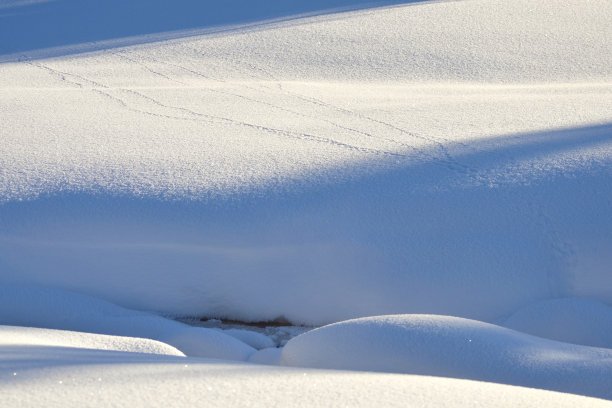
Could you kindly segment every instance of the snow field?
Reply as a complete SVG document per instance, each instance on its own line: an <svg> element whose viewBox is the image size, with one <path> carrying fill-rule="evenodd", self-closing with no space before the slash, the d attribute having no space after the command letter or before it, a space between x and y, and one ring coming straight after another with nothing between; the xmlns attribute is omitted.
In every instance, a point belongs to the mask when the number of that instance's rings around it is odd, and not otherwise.
<svg viewBox="0 0 612 408"><path fill-rule="evenodd" d="M404 406L609 406L612 399L612 290L612 115L612 2L567 0L427 1L305 18L289 18L243 27L210 27L124 38L110 27L98 42L6 54L0 43L0 325L0 406L75 406L94 405L169 406L299 405ZM282 319L297 324L324 326L291 339L283 349L273 348L300 330L274 333L189 326L165 317L227 319L255 322ZM0 10L0 31L13 14ZM25 6L20 2L3 2L1 10Z"/></svg>
<svg viewBox="0 0 612 408"><path fill-rule="evenodd" d="M612 106L610 96L603 89L587 91L587 96L555 98L554 106L533 107L529 97L505 98L502 91L477 99L476 105L447 101L448 92L419 102L420 95L406 99L422 105L419 110L437 109L445 113L434 119L422 113L402 117L405 98L395 95L376 113L354 88L345 98L333 97L335 87L313 88L312 94L322 94L334 106L346 106L354 95L351 118L366 131L388 132L390 127L356 117L375 113L390 122L413 120L422 130L413 137L398 131L391 141L345 135L354 145L399 155L377 160L378 154L295 139L246 144L245 133L261 141L257 133L213 129L219 140L202 139L200 125L181 127L180 137L167 137L167 119L139 120L131 115L114 123L107 118L82 118L88 125L74 125L68 109L49 103L60 116L44 116L65 131L56 145L44 145L44 123L35 124L29 147L12 148L3 144L7 185L20 197L3 204L1 213L0 259L3 269L2 282L54 286L104 298L122 306L180 316L203 316L252 321L272 320L282 315L295 323L319 325L362 316L412 312L456 315L493 322L536 300L561 297L583 297L609 303L611 278L609 272L612 219L609 215L610 175L608 162L611 150L609 124L535 132L543 115L565 127L580 122L583 112L572 107L582 105L592 121L601 121ZM530 130L524 134L491 137L488 120ZM86 130L99 119L102 129L112 124L109 134L126 136L116 145L99 143L100 133ZM450 129L463 140L455 143L418 140L429 126L441 136ZM150 136L148 147L137 134L146 126L162 127ZM143 149L154 156L139 165L132 152ZM454 126L454 116L467 116L467 124ZM328 124L318 128L332 134L335 128ZM277 173L279 179L256 185ZM17 133L7 139L23 144ZM105 145L117 150L105 157ZM34 191L43 194L37 200L29 195ZM224 151L235 142L242 147ZM87 106L86 98L73 103ZM254 176L258 168L268 175ZM19 121L37 122L25 116ZM190 199L200 194L209 198Z"/></svg>
<svg viewBox="0 0 612 408"><path fill-rule="evenodd" d="M597 0L582 8L578 1L480 1L424 2L293 20L217 33L142 44L46 58L34 51L0 64L2 127L0 131L0 283L41 285L80 292L130 308L171 315L262 321L283 317L296 324L321 325L357 317L412 312L456 315L493 322L536 300L575 296L610 303L612 219L609 213L612 91L610 69L610 2Z"/></svg>
<svg viewBox="0 0 612 408"><path fill-rule="evenodd" d="M0 365L3 380L0 384L0 402L4 406L37 407L42 405L50 407L80 407L90 405L104 406L119 403L135 407L193 406L204 405L215 407L263 406L336 406L344 404L357 407L386 406L432 407L437 406L467 407L482 406L511 407L531 407L535 404L541 407L609 407L611 402L581 396L513 386L446 378L420 376L288 368L223 362L208 360L158 356L154 358L140 354L117 356L108 351L97 350L90 354L72 353L58 353L55 349L27 351L22 349L12 357L19 357L25 366L33 362L41 368L28 368L5 363L4 357Z"/></svg>
<svg viewBox="0 0 612 408"><path fill-rule="evenodd" d="M191 326L149 314L130 310L99 300L74 293L46 288L2 286L0 322L13 325L62 328L57 330L3 326L0 331L2 346L16 351L19 347L60 348L67 354L74 348L124 351L136 353L160 354L244 361L258 364L413 374L468 379L559 391L610 399L610 379L612 372L612 349L587 347L548 340L487 323L454 317L429 315L401 315L370 317L346 321L311 330L291 339L283 348L276 348L272 339L260 332L237 329L224 330ZM529 325L536 321L541 323L540 335L554 337L555 331L546 326L547 317L529 312L530 320L523 315L530 310L546 312L559 325L565 320L568 333L579 330L588 345L589 336L597 336L597 330L590 329L612 316L609 310L597 303L572 298L537 303L508 318L506 325ZM573 315L567 316L567 310L574 310ZM577 321L581 321L582 327L575 327ZM101 336L89 333L107 333Z"/></svg>

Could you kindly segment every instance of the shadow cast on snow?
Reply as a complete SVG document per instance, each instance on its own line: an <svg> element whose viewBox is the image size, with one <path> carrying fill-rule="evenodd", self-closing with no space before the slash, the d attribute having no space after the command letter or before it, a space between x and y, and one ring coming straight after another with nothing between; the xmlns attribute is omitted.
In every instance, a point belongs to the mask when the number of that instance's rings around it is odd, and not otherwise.
<svg viewBox="0 0 612 408"><path fill-rule="evenodd" d="M117 351L91 349L55 346L43 346L21 345L10 346L2 345L0 349L0 370L14 371L21 375L24 370L28 370L53 366L71 366L80 365L103 364L166 363L184 364L185 357Z"/></svg>
<svg viewBox="0 0 612 408"><path fill-rule="evenodd" d="M191 200L109 194L105 191L56 193L30 201L10 202L0 206L0 264L4 282L33 283L71 289L110 300L124 306L180 314L187 310L209 310L206 301L212 287L225 295L224 304L232 306L216 312L220 317L249 320L253 302L263 308L258 319L274 319L280 312L291 321L321 323L368 315L402 313L437 313L492 321L540 299L570 296L586 297L612 304L612 276L609 272L612 250L612 176L609 156L596 154L612 144L612 123L602 125L504 137L461 145L454 159L465 167L448 167L447 162L434 160L367 174L359 166L345 170L344 181L301 181L296 185L222 198ZM177 287L189 287L177 306L175 292L168 286L168 271L173 271ZM566 152L580 152L595 159L574 163L554 156ZM126 281L147 283L154 296L137 286L120 283ZM103 292L110 282L117 282L111 293Z"/></svg>
<svg viewBox="0 0 612 408"><path fill-rule="evenodd" d="M0 56L9 56L8 60L15 60L21 57L36 58L36 54L28 55L31 51L49 49L43 56L58 56L75 52L91 51L115 46L141 43L215 31L243 25L252 25L269 21L286 21L301 17L412 3L424 0L314 0L310 1L294 0L227 0L217 1L183 0L171 1L159 0L26 0L2 0L0 4ZM114 39L115 43L109 45L99 44ZM77 51L72 47L79 46Z"/></svg>

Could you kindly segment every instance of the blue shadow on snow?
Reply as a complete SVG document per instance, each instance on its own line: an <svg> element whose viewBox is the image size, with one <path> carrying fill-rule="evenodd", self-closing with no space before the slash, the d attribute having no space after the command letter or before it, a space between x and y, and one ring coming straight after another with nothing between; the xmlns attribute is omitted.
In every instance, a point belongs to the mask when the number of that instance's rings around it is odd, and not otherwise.
<svg viewBox="0 0 612 408"><path fill-rule="evenodd" d="M0 55L18 55L29 51L68 46L183 30L209 29L215 27L249 24L270 20L287 20L306 15L316 15L417 2L422 0L389 0L379 1L357 0L224 0L217 1L199 0L50 0L0 0ZM67 52L59 50L55 55Z"/></svg>

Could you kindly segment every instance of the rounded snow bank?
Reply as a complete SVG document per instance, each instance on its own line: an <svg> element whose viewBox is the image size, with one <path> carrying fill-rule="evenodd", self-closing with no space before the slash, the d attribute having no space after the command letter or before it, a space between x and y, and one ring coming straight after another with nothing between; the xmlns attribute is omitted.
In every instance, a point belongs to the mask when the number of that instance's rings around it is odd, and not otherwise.
<svg viewBox="0 0 612 408"><path fill-rule="evenodd" d="M160 340L178 348L187 355L193 357L202 357L229 360L235 360L246 361L256 350L234 337L230 336L216 330L196 327L186 327L160 336Z"/></svg>
<svg viewBox="0 0 612 408"><path fill-rule="evenodd" d="M502 323L502 325L511 329L550 339L587 346L612 348L612 307L602 303L586 299L574 298L561 298L541 301L521 308Z"/></svg>
<svg viewBox="0 0 612 408"><path fill-rule="evenodd" d="M15 346L36 346L102 350L164 355L175 356L185 356L182 352L171 346L161 342L148 339L87 333L71 331L10 326L0 326L0 347Z"/></svg>
<svg viewBox="0 0 612 408"><path fill-rule="evenodd" d="M547 389L612 399L610 383L612 376L612 350L573 345L542 339L490 324L462 318L432 315L392 315L349 320L310 331L289 341L282 353L281 363L290 366L393 372L461 378Z"/></svg>
<svg viewBox="0 0 612 408"><path fill-rule="evenodd" d="M90 348L121 350L121 348L106 348L98 345L98 339L104 339L87 333L93 333L133 337L144 342L150 339L160 341L174 347L189 356L246 361L256 350L234 337L212 329L191 327L185 324L156 315L124 308L106 301L68 291L32 286L0 285L0 324L16 326L29 326L53 329L68 330L72 332L86 332L79 335L75 334L70 337L93 344Z"/></svg>

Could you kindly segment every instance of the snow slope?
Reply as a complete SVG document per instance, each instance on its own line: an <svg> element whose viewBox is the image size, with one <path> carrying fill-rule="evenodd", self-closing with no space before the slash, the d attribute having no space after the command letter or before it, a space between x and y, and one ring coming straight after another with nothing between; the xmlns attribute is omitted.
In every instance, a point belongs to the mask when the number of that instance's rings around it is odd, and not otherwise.
<svg viewBox="0 0 612 408"><path fill-rule="evenodd" d="M118 0L1 0L0 5L0 55L38 51L54 54L64 54L69 48L83 50L99 49L107 42L130 44L138 43L154 37L165 39L228 30L234 28L261 24L266 21L277 21L290 20L309 15L323 15L334 12L363 9L378 6L407 3L421 0L378 0L374 2L370 0L226 0L222 1L176 0L169 2L162 0L131 0L127 2Z"/></svg>
<svg viewBox="0 0 612 408"><path fill-rule="evenodd" d="M164 343L142 338L135 338L56 330L26 327L6 326L0 326L0 347L3 351L3 358L11 349L18 351L35 347L48 348L50 352L55 348L72 349L116 351L128 353L136 353L177 356L185 356L180 351Z"/></svg>
<svg viewBox="0 0 612 408"><path fill-rule="evenodd" d="M193 327L152 314L126 309L105 301L74 293L41 287L23 287L3 284L0 288L0 322L11 325L61 329L74 331L153 339L173 346L190 356L205 357L233 360L247 360L256 350L233 337L216 330Z"/></svg>
<svg viewBox="0 0 612 408"><path fill-rule="evenodd" d="M384 406L430 407L435 406L470 407L476 406L517 407L532 407L536 403L542 407L610 407L609 401L568 394L504 385L435 377L288 368L227 363L213 360L197 359L95 350L83 350L77 351L46 347L12 349L0 346L0 405L8 407L68 407L126 405L134 407L198 406L203 405L215 407L263 406L330 406L347 405L359 407Z"/></svg>
<svg viewBox="0 0 612 408"><path fill-rule="evenodd" d="M607 347L608 334L597 325L609 321L612 302L612 29L612 3L605 0L517 0L423 1L382 8L341 0L329 7L350 7L350 12L332 12L321 3L289 2L279 9L259 10L243 25L245 15L219 8L219 15L195 21L187 0L177 3L166 22L153 12L164 4L153 1L151 26L129 15L135 2L111 2L101 19L117 16L117 25L92 25L91 36L84 31L96 0L87 11L72 0L0 3L0 323L148 338L164 342L192 357L156 356L104 350L104 339L85 352L64 332L65 347L35 342L45 333L2 329L0 399L32 406L47 398L60 406L68 400L76 407L97 390L100 371L111 380L96 401L192 402L207 383L226 387L209 401L220 406L233 396L226 391L241 385L240 402L355 404L392 403L517 406L542 398L549 406L607 404L573 396L453 379L268 368L199 360L195 356L273 363L303 347L312 365L326 366L324 344L363 345L370 331L350 339L333 333L320 344L309 339L355 323L343 323L299 336L280 352L258 335L189 327L159 316L198 317L261 321L283 318L297 324L320 325L368 316L398 314L438 314L492 322L553 339ZM607 351L540 340L494 326L447 317L436 320L442 333L453 333L448 343L427 341L421 351L432 358L454 350L454 340L473 328L499 360L485 375L472 375L486 347L460 363L459 371L435 370L425 362L426 373L527 385L608 398L605 381L612 377ZM375 370L405 333L385 324L380 330L392 332L390 344L370 342L351 368ZM65 21L80 20L60 34L46 38L35 22L46 9ZM308 396L299 392L305 374L314 376ZM419 325L415 338L429 340L430 333ZM587 384L569 374L573 368L592 381ZM25 376L13 376L19 363L29 366ZM555 327L576 329L581 335L559 334ZM402 345L396 353L407 358L415 351ZM71 378L71 388L58 389L61 378ZM25 392L32 387L42 390L35 397ZM536 356L516 349L528 345ZM184 365L198 366L186 375Z"/></svg>
<svg viewBox="0 0 612 408"><path fill-rule="evenodd" d="M310 331L289 341L282 351L281 364L292 366L328 368L351 370L367 370L461 378L555 390L612 399L610 372L612 372L612 350L572 345L543 339L493 325L466 319L444 316L422 315L392 315L357 319L341 322Z"/></svg>
<svg viewBox="0 0 612 408"><path fill-rule="evenodd" d="M412 312L448 314L492 321L536 300L572 296L612 302L610 264L612 220L610 205L611 110L609 1L595 1L585 8L572 1L520 2L429 2L276 23L246 29L38 60L37 53L0 65L2 127L0 153L0 260L3 282L49 285L94 295L128 307L178 315L199 315L247 320L267 320L283 316L296 323L320 324L368 315Z"/></svg>
<svg viewBox="0 0 612 408"><path fill-rule="evenodd" d="M502 322L503 326L519 331L537 336L565 342L612 349L612 308L606 304L585 299L572 298L545 300L528 305L518 310Z"/></svg>

